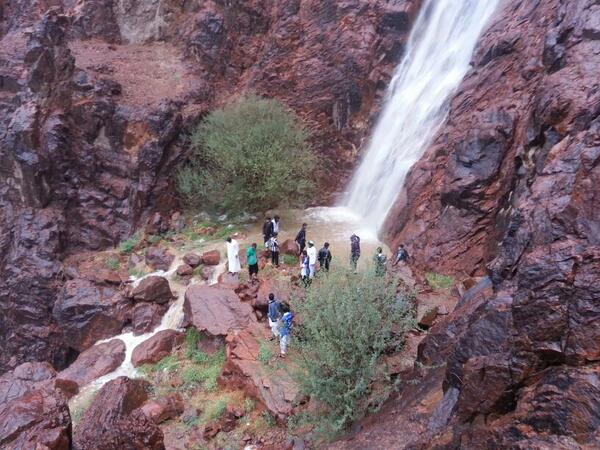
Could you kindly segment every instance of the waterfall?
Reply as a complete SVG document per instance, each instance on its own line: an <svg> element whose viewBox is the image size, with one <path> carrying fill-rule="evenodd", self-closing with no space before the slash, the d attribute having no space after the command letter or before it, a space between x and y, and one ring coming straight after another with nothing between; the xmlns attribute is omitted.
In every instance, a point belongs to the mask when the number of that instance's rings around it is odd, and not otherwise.
<svg viewBox="0 0 600 450"><path fill-rule="evenodd" d="M470 67L469 63L479 36L498 4L498 0L425 0L408 40L405 54L391 81L383 109L376 125L363 159L351 182L345 201L347 207L363 217L370 227L379 230L403 185L406 175L413 164L421 157L445 119L450 99Z"/></svg>

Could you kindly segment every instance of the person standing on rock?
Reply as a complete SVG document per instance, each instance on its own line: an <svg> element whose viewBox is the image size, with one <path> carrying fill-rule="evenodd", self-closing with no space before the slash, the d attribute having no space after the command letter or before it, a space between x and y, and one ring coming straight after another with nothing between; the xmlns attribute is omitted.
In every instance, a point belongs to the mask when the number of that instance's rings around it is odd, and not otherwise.
<svg viewBox="0 0 600 450"><path fill-rule="evenodd" d="M228 264L228 270L230 274L236 274L241 271L241 266L239 258L239 246L238 242L230 237L229 236L226 240Z"/></svg>
<svg viewBox="0 0 600 450"><path fill-rule="evenodd" d="M404 246L404 244L400 244L396 254L396 258L392 266L396 266L399 262L401 262L406 265L409 256L407 251Z"/></svg>
<svg viewBox="0 0 600 450"><path fill-rule="evenodd" d="M271 253L271 257L273 266L278 267L279 267L279 257L280 251L278 239L277 240L278 233L274 232L272 237L271 237L269 242L269 246Z"/></svg>
<svg viewBox="0 0 600 450"><path fill-rule="evenodd" d="M273 235L279 234L280 232L280 216L276 215L275 215L272 221L272 231Z"/></svg>
<svg viewBox="0 0 600 450"><path fill-rule="evenodd" d="M303 223L300 229L295 238L295 242L296 242L299 248L300 252L301 255L304 250L306 245L306 234L307 224Z"/></svg>
<svg viewBox="0 0 600 450"><path fill-rule="evenodd" d="M351 245L351 258L350 256L351 268L356 272L357 270L357 266L359 258L361 253L360 248L360 239L355 233L350 237Z"/></svg>
<svg viewBox="0 0 600 450"><path fill-rule="evenodd" d="M264 245L268 248L268 243L273 233L273 224L270 216L266 217L265 221L263 225L262 232L264 241Z"/></svg>
<svg viewBox="0 0 600 450"><path fill-rule="evenodd" d="M282 316L282 307L280 302L276 299L274 294L270 293L268 297L268 319L270 328L273 334L272 339L279 337L279 332L280 320Z"/></svg>
<svg viewBox="0 0 600 450"><path fill-rule="evenodd" d="M254 242L247 250L246 254L247 258L248 268L250 281L254 282L258 277L258 270L259 272L257 254L256 250L258 245Z"/></svg>
<svg viewBox="0 0 600 450"><path fill-rule="evenodd" d="M330 263L332 256L331 252L329 249L329 243L325 242L323 246L318 253L318 258L320 270L324 270L327 272L329 271Z"/></svg>
<svg viewBox="0 0 600 450"><path fill-rule="evenodd" d="M375 270L376 275L380 276L384 276L387 271L387 258L383 251L382 247L378 247L377 252L374 256Z"/></svg>
<svg viewBox="0 0 600 450"><path fill-rule="evenodd" d="M285 359L287 351L293 326L292 319L293 321L293 316L292 312L287 312L282 316L281 323L279 330L280 342L280 357Z"/></svg>
<svg viewBox="0 0 600 450"><path fill-rule="evenodd" d="M316 269L317 255L317 250L315 246L313 241L309 241L308 244L307 254L309 259L309 273L308 275L311 280L314 278Z"/></svg>

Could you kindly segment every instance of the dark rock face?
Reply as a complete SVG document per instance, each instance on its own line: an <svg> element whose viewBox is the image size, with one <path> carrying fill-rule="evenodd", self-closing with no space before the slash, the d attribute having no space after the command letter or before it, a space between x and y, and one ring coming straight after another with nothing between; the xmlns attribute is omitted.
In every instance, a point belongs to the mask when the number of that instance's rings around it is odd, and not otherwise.
<svg viewBox="0 0 600 450"><path fill-rule="evenodd" d="M132 313L132 324L134 335L137 335L152 331L157 326L161 323L162 318L167 310L167 306L154 303L137 303L134 307Z"/></svg>
<svg viewBox="0 0 600 450"><path fill-rule="evenodd" d="M173 330L164 330L157 333L136 347L133 351L131 360L134 367L137 367L144 364L151 364L159 362L163 358L171 354L174 348L182 344L185 338L185 333Z"/></svg>
<svg viewBox="0 0 600 450"><path fill-rule="evenodd" d="M160 304L168 303L173 297L168 280L166 278L159 276L150 276L141 280L137 286L131 291L131 296L134 300L144 302L152 302Z"/></svg>
<svg viewBox="0 0 600 450"><path fill-rule="evenodd" d="M184 412L184 401L179 393L172 393L160 398L146 402L141 408L144 414L158 424L164 421L175 418Z"/></svg>
<svg viewBox="0 0 600 450"><path fill-rule="evenodd" d="M26 363L0 377L0 447L13 449L44 448L55 450L67 450L71 448L71 420L65 395L57 386L55 378L56 373L48 363Z"/></svg>
<svg viewBox="0 0 600 450"><path fill-rule="evenodd" d="M160 450L164 449L162 432L139 408L144 404L148 397L147 391L149 384L142 380L132 380L126 377L120 377L105 384L99 392L90 406L86 411L77 427L74 438L74 448L80 450L113 450L118 448Z"/></svg>

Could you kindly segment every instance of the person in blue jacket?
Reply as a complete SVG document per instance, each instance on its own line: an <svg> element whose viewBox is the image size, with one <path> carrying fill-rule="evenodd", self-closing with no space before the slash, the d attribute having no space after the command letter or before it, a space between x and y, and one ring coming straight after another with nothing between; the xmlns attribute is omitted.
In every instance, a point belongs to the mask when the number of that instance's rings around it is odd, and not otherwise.
<svg viewBox="0 0 600 450"><path fill-rule="evenodd" d="M287 349L289 342L293 326L292 319L293 321L293 316L292 312L287 312L282 316L281 323L279 330L280 344L280 358L286 358Z"/></svg>

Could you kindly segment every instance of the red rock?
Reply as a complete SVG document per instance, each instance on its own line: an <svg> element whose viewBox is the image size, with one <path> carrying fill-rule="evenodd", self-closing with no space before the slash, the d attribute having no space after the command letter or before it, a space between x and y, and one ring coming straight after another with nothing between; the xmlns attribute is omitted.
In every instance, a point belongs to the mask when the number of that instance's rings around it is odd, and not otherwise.
<svg viewBox="0 0 600 450"><path fill-rule="evenodd" d="M202 263L202 257L195 253L193 253L189 252L191 253L186 253L183 257L183 262L188 265L194 268L198 266Z"/></svg>
<svg viewBox="0 0 600 450"><path fill-rule="evenodd" d="M232 274L228 272L223 272L225 273L220 274L218 278L218 287L222 287L228 289L233 290L237 292L240 286L240 277L236 274Z"/></svg>
<svg viewBox="0 0 600 450"><path fill-rule="evenodd" d="M145 259L146 263L151 267L156 270L161 270L165 271L169 270L170 266L174 259L173 255L163 248L157 246L153 246L146 249Z"/></svg>
<svg viewBox="0 0 600 450"><path fill-rule="evenodd" d="M299 248L297 244L294 240L290 239L288 239L281 243L280 248L280 253L283 254L292 255L296 256L299 255Z"/></svg>
<svg viewBox="0 0 600 450"><path fill-rule="evenodd" d="M274 416L283 420L292 413L295 401L299 398L299 388L285 368L266 368L258 359L261 341L268 339L269 333L265 326L256 325L239 331L234 331L226 337L226 361L219 379L219 383L224 386L231 385L242 387L248 395L262 402Z"/></svg>
<svg viewBox="0 0 600 450"><path fill-rule="evenodd" d="M149 383L143 380L132 380L125 377L120 377L105 384L94 399L92 403L83 415L74 433L74 447L83 450L111 450L122 448L164 450L163 437L162 431L138 408L146 402L148 395Z"/></svg>
<svg viewBox="0 0 600 450"><path fill-rule="evenodd" d="M221 426L220 423L216 422L211 422L207 424L206 424L203 429L202 436L205 440L210 440L214 438L221 430Z"/></svg>
<svg viewBox="0 0 600 450"><path fill-rule="evenodd" d="M192 325L200 331L215 336L225 336L233 330L241 329L256 322L250 305L242 303L234 291L228 289L201 285L192 285L186 290L184 304L185 323Z"/></svg>
<svg viewBox="0 0 600 450"><path fill-rule="evenodd" d="M177 417L184 412L184 402L180 394L176 393L172 393L160 398L146 402L141 408L142 412L155 423L158 424Z"/></svg>
<svg viewBox="0 0 600 450"><path fill-rule="evenodd" d="M136 287L131 292L131 296L135 301L152 302L163 304L169 302L174 297L171 291L169 283L166 278L159 276L149 276L142 279Z"/></svg>
<svg viewBox="0 0 600 450"><path fill-rule="evenodd" d="M77 358L69 367L58 374L59 379L68 380L77 383L81 388L93 380L111 372L121 365L125 358L125 343L119 339L114 339L110 341L92 346L80 354Z"/></svg>
<svg viewBox="0 0 600 450"><path fill-rule="evenodd" d="M214 268L210 266L206 266L201 269L201 273L200 274L202 278L203 279L207 281L211 279L213 275L214 271Z"/></svg>
<svg viewBox="0 0 600 450"><path fill-rule="evenodd" d="M144 364L151 364L159 362L163 358L171 354L174 348L182 344L186 334L173 330L163 330L155 334L151 337L134 348L131 359L134 368Z"/></svg>
<svg viewBox="0 0 600 450"><path fill-rule="evenodd" d="M190 266L186 264L182 264L177 267L177 274L181 276L191 276L193 273L194 269Z"/></svg>
<svg viewBox="0 0 600 450"><path fill-rule="evenodd" d="M93 345L96 341L114 336L120 333L124 326L131 318L132 303L112 287L97 285L82 279L67 281L56 302L53 309L53 318L59 323L64 335L66 344L77 351L82 351Z"/></svg>
<svg viewBox="0 0 600 450"><path fill-rule="evenodd" d="M438 306L427 306L423 307L419 307L417 314L417 321L418 325L426 329L430 328L433 324L438 314Z"/></svg>
<svg viewBox="0 0 600 450"><path fill-rule="evenodd" d="M202 262L204 265L213 266L218 265L220 262L220 254L218 250L212 250L203 253L201 259L202 257Z"/></svg>
<svg viewBox="0 0 600 450"><path fill-rule="evenodd" d="M134 335L140 335L151 331L161 324L162 318L168 309L166 305L161 305L154 303L148 303L143 302L139 303L136 303L132 312L132 324Z"/></svg>

